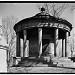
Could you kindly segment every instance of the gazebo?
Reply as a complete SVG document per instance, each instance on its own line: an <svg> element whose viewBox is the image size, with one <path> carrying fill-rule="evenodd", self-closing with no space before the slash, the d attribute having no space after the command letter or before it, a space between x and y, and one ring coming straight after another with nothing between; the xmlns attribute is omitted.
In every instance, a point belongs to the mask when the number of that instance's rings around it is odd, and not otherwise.
<svg viewBox="0 0 75 75"><path fill-rule="evenodd" d="M59 18L49 15L51 14L46 13L44 8L41 8L41 12L37 14L34 16L24 19L20 21L16 24L15 23L14 29L16 33L16 59L19 58L25 57L23 58L32 57L36 57L41 58L39 57L44 56L42 57L52 55L55 57L57 57L57 45L59 40L62 39L62 57L67 57L68 45L68 37L70 36L70 32L72 29L72 24L68 22L68 21L61 18ZM21 57L21 50L20 39L23 39L23 53Z"/></svg>

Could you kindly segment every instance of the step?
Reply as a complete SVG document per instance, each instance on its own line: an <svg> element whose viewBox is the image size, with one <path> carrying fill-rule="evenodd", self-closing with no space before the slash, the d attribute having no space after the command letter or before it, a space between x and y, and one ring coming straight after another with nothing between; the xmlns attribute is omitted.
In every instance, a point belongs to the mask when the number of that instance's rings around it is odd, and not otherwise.
<svg viewBox="0 0 75 75"><path fill-rule="evenodd" d="M65 58L53 58L53 60L52 58L53 62L74 62L70 60L71 59Z"/></svg>
<svg viewBox="0 0 75 75"><path fill-rule="evenodd" d="M57 66L66 67L68 67L75 68L75 63L58 63Z"/></svg>
<svg viewBox="0 0 75 75"><path fill-rule="evenodd" d="M51 60L54 62L68 62L66 63L70 62L74 62L70 60Z"/></svg>
<svg viewBox="0 0 75 75"><path fill-rule="evenodd" d="M73 61L69 60L63 61L65 60L59 61L61 60L57 61L60 62L65 63L63 62L68 63L73 63Z"/></svg>
<svg viewBox="0 0 75 75"><path fill-rule="evenodd" d="M36 61L35 63L33 58L31 59L30 57L29 59L25 59L20 62L19 65L22 66L30 66L36 63Z"/></svg>
<svg viewBox="0 0 75 75"><path fill-rule="evenodd" d="M58 62L58 64L73 64L73 62L67 62L69 63L65 62Z"/></svg>
<svg viewBox="0 0 75 75"><path fill-rule="evenodd" d="M54 63L52 64L57 66L57 63Z"/></svg>
<svg viewBox="0 0 75 75"><path fill-rule="evenodd" d="M64 58L54 58L51 60L70 60L72 59Z"/></svg>
<svg viewBox="0 0 75 75"><path fill-rule="evenodd" d="M24 65L26 64L19 64L19 66L27 67L26 66L34 67L38 66L36 67L48 67L48 64L38 63L38 64L34 62L35 63L28 64Z"/></svg>
<svg viewBox="0 0 75 75"><path fill-rule="evenodd" d="M63 57L57 58L59 57L55 57L51 59L70 59L67 57Z"/></svg>
<svg viewBox="0 0 75 75"><path fill-rule="evenodd" d="M40 63L35 66L39 67L48 67L48 64L44 64Z"/></svg>
<svg viewBox="0 0 75 75"><path fill-rule="evenodd" d="M53 63L58 63L56 64L61 63L61 64L65 63L68 64L66 63L71 63L71 64L75 62L72 61L53 61Z"/></svg>
<svg viewBox="0 0 75 75"><path fill-rule="evenodd" d="M73 65L68 65L64 64L66 65L60 64L56 65L62 67L64 67L75 68L75 66Z"/></svg>

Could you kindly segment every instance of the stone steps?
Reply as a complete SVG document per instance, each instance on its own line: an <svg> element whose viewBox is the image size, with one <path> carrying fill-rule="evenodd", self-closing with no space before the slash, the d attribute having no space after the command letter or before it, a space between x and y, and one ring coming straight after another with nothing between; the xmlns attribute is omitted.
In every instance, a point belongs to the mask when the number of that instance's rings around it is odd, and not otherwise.
<svg viewBox="0 0 75 75"><path fill-rule="evenodd" d="M55 61L58 62L74 62L70 60L71 59L65 58L54 58L52 59L55 63Z"/></svg>
<svg viewBox="0 0 75 75"><path fill-rule="evenodd" d="M65 67L74 68L75 68L75 63L58 63L57 66Z"/></svg>
<svg viewBox="0 0 75 75"><path fill-rule="evenodd" d="M44 67L53 66L66 67L75 68L75 63L70 59L67 58L69 57L62 57L60 58L56 57L52 58L53 64L49 63L51 62L47 63L49 62L42 60L44 59L34 58L36 57L32 57L28 58L24 58L20 61L22 62L19 62L18 66L21 67Z"/></svg>
<svg viewBox="0 0 75 75"><path fill-rule="evenodd" d="M25 63L27 62L23 62L19 64L19 66L28 67L36 67L34 66L39 67L48 67L48 64L44 64L39 62L40 63L34 62L29 62Z"/></svg>
<svg viewBox="0 0 75 75"><path fill-rule="evenodd" d="M38 58L32 57L28 58L23 58L21 62L20 61L18 65L24 67L48 67L48 64L43 64L43 60Z"/></svg>
<svg viewBox="0 0 75 75"><path fill-rule="evenodd" d="M38 67L48 67L48 64L39 63L34 66Z"/></svg>
<svg viewBox="0 0 75 75"><path fill-rule="evenodd" d="M69 60L53 60L53 62L57 62L58 64L58 62L65 63L63 62L68 63L73 63L73 61Z"/></svg>
<svg viewBox="0 0 75 75"><path fill-rule="evenodd" d="M53 64L57 64L57 66L62 67L64 67L75 68L75 64L72 60L67 58L68 57L64 58L65 57L59 58L56 57L51 60L53 60Z"/></svg>

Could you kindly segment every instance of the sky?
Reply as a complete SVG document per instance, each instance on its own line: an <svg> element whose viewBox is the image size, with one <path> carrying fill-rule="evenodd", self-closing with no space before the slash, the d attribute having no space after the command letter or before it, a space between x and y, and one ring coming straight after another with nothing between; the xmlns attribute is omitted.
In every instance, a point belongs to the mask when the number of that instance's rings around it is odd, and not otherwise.
<svg viewBox="0 0 75 75"><path fill-rule="evenodd" d="M14 16L17 17L19 20L21 20L28 17L31 17L37 14L37 13L39 13L39 10L37 9L37 7L36 7L36 3L21 3L19 4L19 3L0 3L0 25L2 25L2 19L3 17L7 17L7 16ZM74 17L75 17L75 15L74 15L74 11L73 12L70 12L70 11L66 11L61 15L61 18L68 20L73 25L73 27L75 27L75 25L74 24L75 22L74 22ZM5 56L4 55L5 55L5 51L0 50L0 55L1 55L0 61L4 61L5 60ZM5 67L6 68L6 66L3 66L4 64L2 64L0 65L0 69L3 68L2 70L4 70L4 68L3 67ZM4 46L5 42L4 42L4 39L2 41L0 41L0 44L3 44ZM1 58L4 58L4 60L2 59ZM0 37L1 39L2 37ZM7 70L5 69L5 71ZM75 32L75 29L74 32ZM3 42L3 43L2 43ZM2 54L2 55L1 55ZM6 63L5 64L6 64ZM2 66L1 65L2 65Z"/></svg>
<svg viewBox="0 0 75 75"><path fill-rule="evenodd" d="M16 17L20 20L24 18L30 17L35 15L35 14L39 12L37 8L36 7L36 3L19 3L21 4L17 3L1 3L0 6L0 16L2 17L11 16L12 15Z"/></svg>
<svg viewBox="0 0 75 75"><path fill-rule="evenodd" d="M36 5L38 4L36 3L0 3L0 25L2 22L1 21L3 17L12 16L14 16L19 19L17 20L19 21L25 18L31 17L37 14L38 12L39 14L39 10L38 10ZM71 23L73 27L75 27L75 23L74 19L75 15L74 16L74 11L71 12L67 10L68 11L64 11L64 12L61 16L61 18L65 19ZM75 34L75 30L74 28L74 32Z"/></svg>
<svg viewBox="0 0 75 75"><path fill-rule="evenodd" d="M0 18L2 18L8 16L14 16L18 18L19 20L29 17L36 15L38 12L39 14L39 11L36 6L36 3L0 3ZM68 12L64 12L61 17L67 20L74 25L74 12L66 11Z"/></svg>

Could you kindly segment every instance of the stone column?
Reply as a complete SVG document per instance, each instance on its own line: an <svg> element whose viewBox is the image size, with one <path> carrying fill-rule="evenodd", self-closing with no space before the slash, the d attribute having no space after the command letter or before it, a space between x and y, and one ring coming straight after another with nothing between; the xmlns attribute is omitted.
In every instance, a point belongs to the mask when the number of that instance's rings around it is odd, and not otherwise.
<svg viewBox="0 0 75 75"><path fill-rule="evenodd" d="M20 57L20 36L18 32L16 35L16 57Z"/></svg>
<svg viewBox="0 0 75 75"><path fill-rule="evenodd" d="M25 56L23 57L29 57L29 40L26 40L26 44L25 53L24 52Z"/></svg>
<svg viewBox="0 0 75 75"><path fill-rule="evenodd" d="M26 46L27 38L27 34L26 30L23 30L24 39L23 42L23 57L28 57L27 54L27 44Z"/></svg>
<svg viewBox="0 0 75 75"><path fill-rule="evenodd" d="M67 57L68 45L68 40L69 32L66 32L65 43L65 57Z"/></svg>
<svg viewBox="0 0 75 75"><path fill-rule="evenodd" d="M22 42L20 42L21 44L21 57L23 57L23 39L19 40Z"/></svg>
<svg viewBox="0 0 75 75"><path fill-rule="evenodd" d="M23 44L23 57L25 57L25 56L26 44L27 37L26 34L26 30L23 30L23 37L24 35Z"/></svg>
<svg viewBox="0 0 75 75"><path fill-rule="evenodd" d="M38 28L38 45L39 57L41 56L42 52L42 28Z"/></svg>
<svg viewBox="0 0 75 75"><path fill-rule="evenodd" d="M62 39L62 57L65 57L65 39Z"/></svg>
<svg viewBox="0 0 75 75"><path fill-rule="evenodd" d="M55 29L55 35L54 46L54 55L56 58L57 54L57 50L58 40L58 29Z"/></svg>

